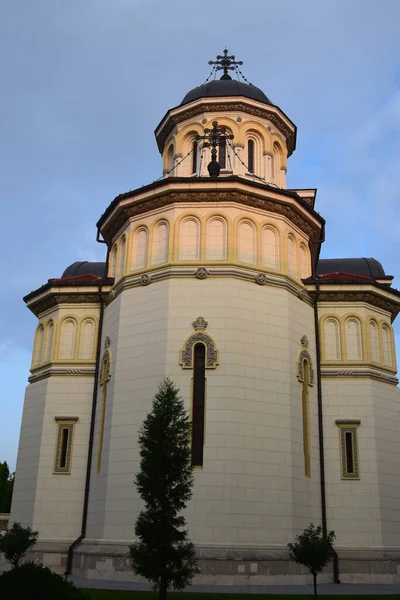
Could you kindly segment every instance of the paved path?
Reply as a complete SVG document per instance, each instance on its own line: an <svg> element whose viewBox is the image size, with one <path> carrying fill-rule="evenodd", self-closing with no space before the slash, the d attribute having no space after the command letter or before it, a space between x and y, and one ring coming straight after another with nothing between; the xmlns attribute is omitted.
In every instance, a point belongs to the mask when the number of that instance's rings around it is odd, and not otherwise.
<svg viewBox="0 0 400 600"><path fill-rule="evenodd" d="M313 585L282 585L260 586L224 586L202 585L193 585L186 591L197 592L220 593L275 594L298 595L313 595ZM319 595L394 595L396 594L400 596L400 584L319 584L318 589ZM69 578L77 587L99 589L122 590L151 590L151 585L144 583L140 583L94 579L86 579L73 576Z"/></svg>

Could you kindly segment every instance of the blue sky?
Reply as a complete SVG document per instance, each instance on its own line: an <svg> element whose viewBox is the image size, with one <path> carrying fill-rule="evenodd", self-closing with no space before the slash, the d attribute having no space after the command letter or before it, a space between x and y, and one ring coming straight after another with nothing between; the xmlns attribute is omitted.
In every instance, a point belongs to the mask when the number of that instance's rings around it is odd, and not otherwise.
<svg viewBox="0 0 400 600"><path fill-rule="evenodd" d="M0 374L3 386L0 401L0 458L15 466L24 390L29 372L35 318L22 303L22 296L46 282L48 278L60 276L66 266L76 260L103 260L104 248L95 242L95 223L110 201L119 193L150 183L161 175L161 161L152 132L168 108L177 105L188 90L204 82L210 71L207 62L226 47L245 63L242 68L248 80L262 89L298 125L298 146L288 165L288 187L318 187L316 208L327 221L327 239L321 256L372 256L379 259L400 289L400 43L398 33L400 3L396 0L238 0L228 2L168 0L2 0L0 7L0 45L2 88L0 99L0 186L3 259L3 284L0 290ZM400 345L400 318L395 330Z"/></svg>

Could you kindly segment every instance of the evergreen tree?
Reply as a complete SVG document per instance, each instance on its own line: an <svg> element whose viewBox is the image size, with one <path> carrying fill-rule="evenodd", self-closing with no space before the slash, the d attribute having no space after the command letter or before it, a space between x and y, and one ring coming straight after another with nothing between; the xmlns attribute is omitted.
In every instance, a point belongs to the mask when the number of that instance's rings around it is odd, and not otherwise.
<svg viewBox="0 0 400 600"><path fill-rule="evenodd" d="M0 465L0 513L9 513L11 508L11 502L13 489L14 479L14 473L10 474L9 468L7 462L2 462Z"/></svg>
<svg viewBox="0 0 400 600"><path fill-rule="evenodd" d="M145 419L139 433L139 439L141 463L135 482L145 506L138 516L135 527L137 542L129 548L134 572L152 582L155 590L159 590L159 600L165 600L169 588L180 590L191 583L192 578L198 572L194 546L188 537L185 518L179 514L186 506L191 497L194 480L190 454L190 422L179 393L170 379L166 378L162 382L153 401L152 410Z"/></svg>
<svg viewBox="0 0 400 600"><path fill-rule="evenodd" d="M335 538L335 533L332 531L324 535L321 525L316 527L312 523L305 529L302 534L296 536L294 543L288 543L289 552L289 556L291 560L308 568L313 576L314 594L314 598L317 599L317 576L332 559L334 555L333 543Z"/></svg>

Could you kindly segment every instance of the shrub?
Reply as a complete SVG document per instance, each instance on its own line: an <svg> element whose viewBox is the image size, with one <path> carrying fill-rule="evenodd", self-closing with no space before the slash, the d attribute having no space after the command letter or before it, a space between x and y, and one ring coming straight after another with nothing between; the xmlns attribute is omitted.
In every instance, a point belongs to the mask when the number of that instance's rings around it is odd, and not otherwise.
<svg viewBox="0 0 400 600"><path fill-rule="evenodd" d="M61 576L54 573L48 568L38 564L28 562L4 573L0 577L0 598L10 600L86 600L87 596L85 595L70 582L64 580Z"/></svg>
<svg viewBox="0 0 400 600"><path fill-rule="evenodd" d="M6 559L10 562L13 567L17 567L20 561L28 550L34 547L39 536L38 531L34 531L29 527L24 527L19 523L14 523L11 528L4 535L0 537L0 551L4 554Z"/></svg>

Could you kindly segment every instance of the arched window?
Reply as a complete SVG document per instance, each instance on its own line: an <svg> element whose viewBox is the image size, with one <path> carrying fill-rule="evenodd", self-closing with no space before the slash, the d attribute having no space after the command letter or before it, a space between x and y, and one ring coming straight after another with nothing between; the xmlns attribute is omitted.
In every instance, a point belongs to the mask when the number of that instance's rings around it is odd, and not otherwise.
<svg viewBox="0 0 400 600"><path fill-rule="evenodd" d="M274 143L273 148L273 168L272 173L273 177L273 181L279 188L280 186L280 182L281 176L280 178L281 162L281 153L279 145L276 143Z"/></svg>
<svg viewBox="0 0 400 600"><path fill-rule="evenodd" d="M115 278L116 276L117 271L118 255L118 248L116 243L113 247L111 254L110 275L110 276Z"/></svg>
<svg viewBox="0 0 400 600"><path fill-rule="evenodd" d="M339 322L333 318L329 318L324 321L324 344L325 360L341 360L340 329Z"/></svg>
<svg viewBox="0 0 400 600"><path fill-rule="evenodd" d="M361 327L360 321L356 318L351 317L351 318L346 319L345 324L346 355L347 360L362 360L363 358L362 344Z"/></svg>
<svg viewBox="0 0 400 600"><path fill-rule="evenodd" d="M309 275L310 273L308 257L308 253L306 248L304 244L300 244L300 276L302 279L306 279Z"/></svg>
<svg viewBox="0 0 400 600"><path fill-rule="evenodd" d="M174 168L174 148L172 144L171 144L168 149L167 156L167 161L166 170L169 171ZM173 175L173 171L172 170L171 175Z"/></svg>
<svg viewBox="0 0 400 600"><path fill-rule="evenodd" d="M34 356L33 362L33 366L36 366L42 363L42 359L44 340L44 325L40 325L37 330L36 336Z"/></svg>
<svg viewBox="0 0 400 600"><path fill-rule="evenodd" d="M118 272L118 277L122 277L124 273L125 258L126 238L127 237L123 236L121 242L119 257Z"/></svg>
<svg viewBox="0 0 400 600"><path fill-rule="evenodd" d="M76 321L71 318L67 318L62 322L61 331L59 353L59 359L66 360L74 358L75 354L76 330Z"/></svg>
<svg viewBox="0 0 400 600"><path fill-rule="evenodd" d="M133 239L132 258L132 270L137 270L145 268L147 264L147 255L148 233L147 228L143 227L139 227L134 233Z"/></svg>
<svg viewBox="0 0 400 600"><path fill-rule="evenodd" d="M164 221L157 224L153 232L153 238L152 261L152 265L162 264L168 261L168 238L169 236L168 223Z"/></svg>
<svg viewBox="0 0 400 600"><path fill-rule="evenodd" d="M207 222L206 229L206 260L226 260L226 221L220 218L212 218Z"/></svg>
<svg viewBox="0 0 400 600"><path fill-rule="evenodd" d="M180 222L179 235L179 260L199 260L200 256L200 224L195 218L187 218Z"/></svg>
<svg viewBox="0 0 400 600"><path fill-rule="evenodd" d="M262 233L262 262L265 267L275 269L280 269L279 237L279 233L273 228L268 226L263 228Z"/></svg>
<svg viewBox="0 0 400 600"><path fill-rule="evenodd" d="M226 169L226 144L225 140L221 140L219 147L219 156L218 161L221 169Z"/></svg>
<svg viewBox="0 0 400 600"><path fill-rule="evenodd" d="M375 321L371 320L369 323L369 336L370 340L371 360L373 362L379 363L380 361L379 337L379 332L377 324Z"/></svg>
<svg viewBox="0 0 400 600"><path fill-rule="evenodd" d="M255 169L255 145L253 140L249 138L248 143L248 169L250 173L254 173Z"/></svg>
<svg viewBox="0 0 400 600"><path fill-rule="evenodd" d="M197 141L193 141L192 146L192 174L193 174L197 173L198 159L198 143Z"/></svg>
<svg viewBox="0 0 400 600"><path fill-rule="evenodd" d="M192 415L192 445L191 449L192 455L192 466L203 466L204 434L205 406L205 367L206 349L204 343L197 343L194 347L193 386Z"/></svg>
<svg viewBox="0 0 400 600"><path fill-rule="evenodd" d="M53 340L54 326L53 321L49 321L46 328L45 344L44 349L44 356L43 361L48 363L51 359L52 344Z"/></svg>
<svg viewBox="0 0 400 600"><path fill-rule="evenodd" d="M382 335L383 357L383 361L385 366L393 367L393 359L391 339L391 331L387 325L382 325Z"/></svg>
<svg viewBox="0 0 400 600"><path fill-rule="evenodd" d="M297 276L297 262L296 249L296 245L294 237L290 234L289 233L287 245L288 245L288 273L294 276Z"/></svg>
<svg viewBox="0 0 400 600"><path fill-rule="evenodd" d="M81 327L79 345L78 358L82 360L89 360L93 359L94 355L95 329L95 324L93 319L85 319L82 323Z"/></svg>
<svg viewBox="0 0 400 600"><path fill-rule="evenodd" d="M254 264L256 261L256 231L254 225L248 221L240 221L238 229L238 260L243 263Z"/></svg>
<svg viewBox="0 0 400 600"><path fill-rule="evenodd" d="M310 445L310 435L309 412L309 396L310 374L310 365L306 358L303 362L303 370L304 376L302 384L302 409L303 431L303 443L304 463L305 477L311 477Z"/></svg>

